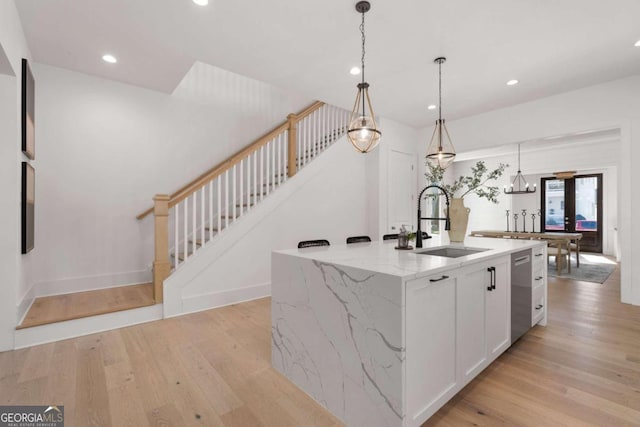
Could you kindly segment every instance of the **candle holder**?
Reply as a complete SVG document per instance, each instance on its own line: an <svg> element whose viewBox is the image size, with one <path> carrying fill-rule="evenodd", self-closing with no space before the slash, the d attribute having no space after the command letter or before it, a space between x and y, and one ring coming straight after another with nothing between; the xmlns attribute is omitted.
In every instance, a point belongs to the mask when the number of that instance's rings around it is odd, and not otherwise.
<svg viewBox="0 0 640 427"><path fill-rule="evenodd" d="M507 222L506 232L507 232L511 231L509 229L509 224L510 210L506 210L506 224Z"/></svg>
<svg viewBox="0 0 640 427"><path fill-rule="evenodd" d="M536 214L531 214L532 222L532 233L535 233L535 222Z"/></svg>
<svg viewBox="0 0 640 427"><path fill-rule="evenodd" d="M527 233L526 228L526 217L525 219L527 212L526 214L526 209L522 209L522 214L521 212L523 223L523 232Z"/></svg>
<svg viewBox="0 0 640 427"><path fill-rule="evenodd" d="M518 222L518 216L520 216L516 213L515 215L514 213L514 232L518 232L517 226Z"/></svg>

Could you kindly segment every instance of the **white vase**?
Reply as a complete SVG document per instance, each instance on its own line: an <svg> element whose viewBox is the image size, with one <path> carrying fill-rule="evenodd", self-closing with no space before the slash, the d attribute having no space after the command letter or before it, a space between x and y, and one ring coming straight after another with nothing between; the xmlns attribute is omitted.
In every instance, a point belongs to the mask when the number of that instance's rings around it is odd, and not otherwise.
<svg viewBox="0 0 640 427"><path fill-rule="evenodd" d="M466 235L466 230L467 230L470 208L465 207L462 198L452 198L450 202L449 212L450 222L450 229L448 232L450 242L463 242Z"/></svg>

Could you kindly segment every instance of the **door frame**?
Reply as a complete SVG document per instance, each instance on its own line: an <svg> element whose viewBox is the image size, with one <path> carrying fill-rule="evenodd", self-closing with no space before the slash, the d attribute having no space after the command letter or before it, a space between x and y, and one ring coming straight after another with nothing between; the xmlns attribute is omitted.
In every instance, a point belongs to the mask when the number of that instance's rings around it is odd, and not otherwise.
<svg viewBox="0 0 640 427"><path fill-rule="evenodd" d="M605 224L603 216L603 173L576 174L571 178L562 179L565 183L564 190L564 230L555 230L556 232L580 232L587 235L595 235L595 245L590 245L585 240L581 241L581 249L588 252L603 253L603 241L604 235L603 231ZM598 226L596 232L580 231L575 230L576 217L575 206L575 180L580 178L596 178L598 184L597 195L597 210ZM541 209L540 222L540 230L546 232L553 233L553 230L546 230L546 219L547 211L545 203L546 197L546 181L560 180L554 176L552 177L541 177L541 193L540 206L545 208Z"/></svg>

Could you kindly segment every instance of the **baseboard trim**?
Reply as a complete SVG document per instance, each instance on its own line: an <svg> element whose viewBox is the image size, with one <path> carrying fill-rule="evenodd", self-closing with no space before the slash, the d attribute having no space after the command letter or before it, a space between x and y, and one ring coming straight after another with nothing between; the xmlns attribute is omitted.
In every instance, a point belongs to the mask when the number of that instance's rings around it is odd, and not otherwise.
<svg viewBox="0 0 640 427"><path fill-rule="evenodd" d="M23 321L30 308L35 300L35 286L32 286L27 292L20 302L17 306L17 321L16 325L20 325Z"/></svg>
<svg viewBox="0 0 640 427"><path fill-rule="evenodd" d="M34 285L35 290L34 297L50 296L103 289L124 286L147 283L152 281L151 271L143 270L129 272L117 273L106 275L89 276L63 279L46 282L39 282Z"/></svg>
<svg viewBox="0 0 640 427"><path fill-rule="evenodd" d="M181 303L181 311L173 313L165 313L166 318L179 316L183 315L230 305L267 297L271 295L271 283L256 285L242 288L184 297Z"/></svg>
<svg viewBox="0 0 640 427"><path fill-rule="evenodd" d="M18 349L32 346L111 330L148 322L163 319L163 308L162 303L150 306L78 319L77 319L17 330L15 332L15 349Z"/></svg>

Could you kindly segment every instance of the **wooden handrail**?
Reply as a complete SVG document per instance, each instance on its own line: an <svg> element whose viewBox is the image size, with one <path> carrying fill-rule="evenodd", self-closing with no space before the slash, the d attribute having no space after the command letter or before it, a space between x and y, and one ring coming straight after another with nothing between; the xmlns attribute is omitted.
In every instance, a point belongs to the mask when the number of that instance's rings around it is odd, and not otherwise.
<svg viewBox="0 0 640 427"><path fill-rule="evenodd" d="M201 175L175 192L170 195L169 208L174 206L202 187L234 166L247 156L269 142L276 136L285 131L290 129L292 120L287 120L266 134L262 136L250 144L227 159ZM302 120L326 104L320 101L316 101L299 113L293 115L295 124ZM136 218L140 220L153 212L154 208L152 207L139 214Z"/></svg>

